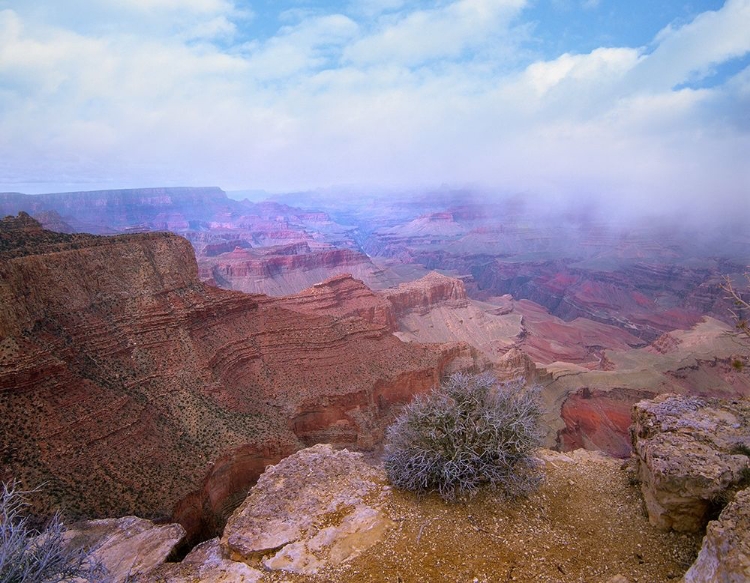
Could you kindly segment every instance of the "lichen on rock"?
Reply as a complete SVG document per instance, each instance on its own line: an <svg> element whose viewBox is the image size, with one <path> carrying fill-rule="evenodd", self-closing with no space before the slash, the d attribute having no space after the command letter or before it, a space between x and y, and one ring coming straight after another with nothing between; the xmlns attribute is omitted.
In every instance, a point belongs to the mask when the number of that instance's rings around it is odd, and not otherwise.
<svg viewBox="0 0 750 583"><path fill-rule="evenodd" d="M228 520L221 543L232 559L254 565L262 564L267 569L314 575L324 565L334 565L347 561L378 542L393 524L383 508L391 489L385 485L384 471L366 464L362 455L344 450L336 451L329 445L321 444L298 452L266 470L245 501Z"/></svg>
<svg viewBox="0 0 750 583"><path fill-rule="evenodd" d="M710 511L727 499L729 492L740 489L746 484L750 470L750 458L745 453L750 443L750 402L743 400L725 401L665 394L654 399L641 401L634 406L632 434L633 446L641 488L651 523L661 529L688 532L700 532L707 523Z"/></svg>

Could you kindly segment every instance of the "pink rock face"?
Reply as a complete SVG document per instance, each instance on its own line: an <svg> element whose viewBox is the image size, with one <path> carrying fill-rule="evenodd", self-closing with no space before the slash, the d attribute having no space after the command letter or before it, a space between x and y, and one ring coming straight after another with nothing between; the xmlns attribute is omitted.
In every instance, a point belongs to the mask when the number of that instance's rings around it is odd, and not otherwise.
<svg viewBox="0 0 750 583"><path fill-rule="evenodd" d="M254 254L250 251L245 251L235 248L233 253L220 255L216 260L210 263L206 260L201 261L203 269L208 269L214 277L222 278L229 281L252 276L271 276L286 272L298 270L310 270L318 268L335 269L344 269L349 266L368 262L367 257L359 253L346 249L336 249L298 254L271 255L266 252L260 256Z"/></svg>
<svg viewBox="0 0 750 583"><path fill-rule="evenodd" d="M395 406L437 383L444 369L469 350L462 346L428 346L401 342L387 331L387 305L361 285L346 277L287 300L222 290L201 284L192 248L186 240L164 232L107 238L43 232L36 223L19 219L21 226L1 229L0 290L0 409L3 470L29 484L53 483L42 497L49 508L63 504L73 516L122 515L169 516L178 500L177 513L193 538L213 529L266 465L307 443L330 441L347 445L373 445L379 440Z"/></svg>
<svg viewBox="0 0 750 583"><path fill-rule="evenodd" d="M566 427L558 433L558 441L561 451L567 451L579 448L599 450L621 458L627 458L632 450L629 430L633 405L640 400L653 397L655 393L644 390L640 391L629 389L613 389L609 391L583 389L568 395L561 409L561 415Z"/></svg>
<svg viewBox="0 0 750 583"><path fill-rule="evenodd" d="M543 307L527 300L521 300L515 303L514 309L523 316L523 324L528 333L521 343L522 348L537 362L545 364L560 361L581 364L588 368L608 370L609 364L604 353L605 349L625 350L632 347L644 346L644 342L635 336L617 327L583 318L577 318L570 322L566 322L549 314Z"/></svg>
<svg viewBox="0 0 750 583"><path fill-rule="evenodd" d="M291 309L312 314L324 314L342 318L355 316L360 317L369 323L384 330L391 331L395 330L395 318L393 308L388 299L370 289L362 282L347 274L342 274L328 279L296 294L287 296L280 300L281 304Z"/></svg>
<svg viewBox="0 0 750 583"><path fill-rule="evenodd" d="M426 310L439 303L450 301L465 302L467 298L465 287L460 280L442 275L436 272L432 272L426 276L416 281L400 285L394 289L383 290L383 295L391 303L396 319L411 310L420 309Z"/></svg>
<svg viewBox="0 0 750 583"><path fill-rule="evenodd" d="M592 269L571 269L560 262L551 261L542 263L511 263L495 262L474 273L480 291L499 295L510 292L514 297L529 299L545 307L554 315L567 321L584 318L620 327L646 341L654 341L661 333L680 328L685 330L697 323L706 311L696 309L698 301L684 301L685 289L698 289L708 279L717 275L706 271L647 264L624 265L616 271L600 271ZM704 296L710 288L715 301L701 300L716 307L726 318L727 312L718 305L720 290L703 286ZM668 303L677 304L667 308L661 306Z"/></svg>

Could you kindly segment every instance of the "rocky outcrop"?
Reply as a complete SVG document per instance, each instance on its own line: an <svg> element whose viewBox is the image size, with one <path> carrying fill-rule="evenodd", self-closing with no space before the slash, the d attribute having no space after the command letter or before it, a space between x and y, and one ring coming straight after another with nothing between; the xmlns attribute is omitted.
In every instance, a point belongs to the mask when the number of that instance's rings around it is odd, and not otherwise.
<svg viewBox="0 0 750 583"><path fill-rule="evenodd" d="M465 305L467 300L465 287L460 280L442 275L436 272L432 272L417 281L402 284L394 289L383 290L382 295L391 303L396 319L411 310L427 310L442 302L455 302L459 305Z"/></svg>
<svg viewBox="0 0 750 583"><path fill-rule="evenodd" d="M28 485L49 484L41 496L49 509L63 505L75 518L133 514L150 517L176 516L184 523L193 542L214 533L265 467L304 445L330 440L341 445L374 446L400 405L433 386L456 359L471 354L465 345L431 346L403 343L379 325L356 316L318 314L267 296L251 296L207 286L199 282L194 254L187 240L164 232L106 237L49 233L25 216L0 232L0 416L0 437L3 478L16 476Z"/></svg>
<svg viewBox="0 0 750 583"><path fill-rule="evenodd" d="M268 469L262 476L246 500L229 519L221 542L232 559L251 564L262 564L266 569L311 575L317 573L324 565L344 563L378 542L394 523L383 509L384 499L390 493L383 470L367 465L360 454L334 450L328 445L319 445L299 452Z"/></svg>
<svg viewBox="0 0 750 583"><path fill-rule="evenodd" d="M711 512L725 503L732 491L747 486L750 469L750 404L747 400L724 401L666 394L649 401L640 401L633 409L632 438L638 476L651 523L664 530L672 529L685 532L697 532L704 528Z"/></svg>
<svg viewBox="0 0 750 583"><path fill-rule="evenodd" d="M267 471L251 492L245 504L233 516L222 539L212 539L194 548L181 562L167 562L141 573L131 569L132 582L155 583L322 581L334 583L389 580L393 574L405 582L438 581L665 581L678 579L696 550L697 537L658 532L648 525L636 492L623 474L618 461L597 452L578 450L566 454L542 450L538 452L543 481L538 491L512 503L500 496L482 495L448 506L435 496L422 497L392 490L385 480L383 468L368 457L319 445L291 456ZM142 562L123 547L122 563L137 565Z"/></svg>
<svg viewBox="0 0 750 583"><path fill-rule="evenodd" d="M717 520L709 522L702 547L695 562L684 576L684 583L703 583L707 582L726 583L739 583L750 581L750 490L746 489L737 493L733 501L724 508Z"/></svg>
<svg viewBox="0 0 750 583"><path fill-rule="evenodd" d="M84 548L89 550L91 557L103 567L106 575L106 581L113 583L124 583L132 580L133 576L147 577L157 568L170 558L175 558L179 546L184 540L186 531L178 524L157 525L150 521L132 516L115 519L105 519L80 522L67 529L64 536L67 545L72 548Z"/></svg>
<svg viewBox="0 0 750 583"><path fill-rule="evenodd" d="M163 565L145 574L138 574L135 578L135 582L146 583L242 583L257 583L264 579L264 573L241 562L231 560L225 557L218 538L213 538L197 546L179 563L171 563Z"/></svg>
<svg viewBox="0 0 750 583"><path fill-rule="evenodd" d="M383 297L383 293L374 292L361 281L354 278L349 274L342 274L328 279L296 294L287 296L280 300L281 305L290 309L306 313L330 315L339 318L360 317L369 323L391 332L396 330L396 322L393 308L389 301Z"/></svg>

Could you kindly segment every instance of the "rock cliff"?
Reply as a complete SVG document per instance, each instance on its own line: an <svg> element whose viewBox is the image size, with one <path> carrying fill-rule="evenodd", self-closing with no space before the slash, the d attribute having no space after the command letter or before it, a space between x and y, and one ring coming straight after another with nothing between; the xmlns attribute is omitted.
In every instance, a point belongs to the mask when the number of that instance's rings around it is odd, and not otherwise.
<svg viewBox="0 0 750 583"><path fill-rule="evenodd" d="M432 272L417 281L401 284L397 288L384 290L383 295L392 304L395 317L399 318L412 310L421 310L425 311L443 302L453 301L456 306L465 306L467 302L466 289L460 280L442 275L436 272Z"/></svg>
<svg viewBox="0 0 750 583"><path fill-rule="evenodd" d="M750 488L737 493L735 499L726 506L716 521L711 521L708 525L701 550L695 562L684 576L684 583L702 583L706 582L741 583L750 580Z"/></svg>
<svg viewBox="0 0 750 583"><path fill-rule="evenodd" d="M193 250L187 240L164 232L108 237L48 233L27 217L4 220L0 229L0 395L2 478L17 476L30 485L44 483L47 507L64 507L73 516L137 515L163 517L175 513L193 538L214 532L264 468L305 444L323 441L368 447L378 442L395 407L434 385L455 359L467 355L466 345L430 346L402 343L380 324L354 315L317 314L300 297L289 301L222 290L200 283Z"/></svg>
<svg viewBox="0 0 750 583"><path fill-rule="evenodd" d="M374 266L367 256L352 249L312 248L307 243L250 249L237 246L220 254L198 256L202 280L211 280L221 287L252 293L264 293L277 296L292 294L337 275L349 273L373 287L385 287L390 283L381 270ZM214 254L216 244L203 250Z"/></svg>
<svg viewBox="0 0 750 583"><path fill-rule="evenodd" d="M651 523L660 528L691 532L697 532L704 528L712 512L722 507L731 497L732 491L750 486L750 402L743 400L725 401L665 394L650 400L639 401L633 408L632 440L638 476Z"/></svg>

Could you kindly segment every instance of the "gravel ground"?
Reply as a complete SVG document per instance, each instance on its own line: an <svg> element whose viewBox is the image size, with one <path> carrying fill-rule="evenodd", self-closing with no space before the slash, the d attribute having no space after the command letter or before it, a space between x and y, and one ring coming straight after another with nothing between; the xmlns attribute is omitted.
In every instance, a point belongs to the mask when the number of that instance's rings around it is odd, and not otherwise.
<svg viewBox="0 0 750 583"><path fill-rule="evenodd" d="M620 575L615 581L654 583L679 581L696 556L701 540L698 536L659 532L649 525L637 486L630 483L618 460L580 450L566 454L543 452L545 478L541 488L527 499L506 501L488 493L481 493L466 503L448 504L435 495L421 498L397 491L389 498L388 511L397 524L381 542L347 563L307 577L276 572L267 578L280 582L390 582L394 583L449 582L487 583L494 582L578 582L605 583Z"/></svg>

